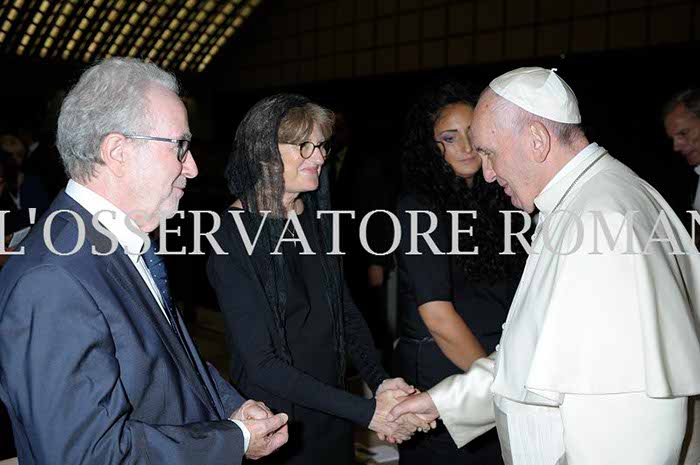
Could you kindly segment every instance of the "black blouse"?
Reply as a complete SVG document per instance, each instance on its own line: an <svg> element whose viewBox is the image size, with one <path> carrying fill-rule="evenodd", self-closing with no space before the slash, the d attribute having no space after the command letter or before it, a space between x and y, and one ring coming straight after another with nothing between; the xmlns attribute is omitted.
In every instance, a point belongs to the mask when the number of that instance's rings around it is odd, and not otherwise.
<svg viewBox="0 0 700 465"><path fill-rule="evenodd" d="M319 255L299 255L292 244L283 244L287 269L288 292L285 327L287 342L293 361L289 365L279 355L281 342L275 328L273 316L262 286L255 272L252 261L256 255L249 256L231 215L225 212L221 228L213 235L227 255L211 254L208 264L209 280L217 295L225 320L228 346L231 357L231 380L249 398L264 401L274 410L288 413L293 419L295 405L343 418L365 427L369 425L375 409L375 401L350 394L338 385L336 355L333 348L331 317L323 281ZM373 391L388 376L382 368L366 323L345 288L343 319L347 356ZM317 238L311 231L312 213L298 216L312 250L318 254L322 252Z"/></svg>
<svg viewBox="0 0 700 465"><path fill-rule="evenodd" d="M422 255L406 255L410 250L410 217L406 210L431 210L427 203L410 194L401 197L398 204L398 215L402 233L397 259L399 274L399 328L401 336L416 339L422 339L431 336L418 311L419 306L432 301L447 301L452 302L456 310L488 353L494 350L500 339L504 322L518 283L518 277L493 283L484 282L479 276L467 276L457 261L457 255L447 254L452 249L451 234L451 218L450 214L434 212L438 215L437 229L430 235L437 247L444 255L434 254L424 240L419 237L417 249ZM427 214L418 213L418 232L424 232L429 229L430 221ZM474 234L479 234L478 226L474 226Z"/></svg>

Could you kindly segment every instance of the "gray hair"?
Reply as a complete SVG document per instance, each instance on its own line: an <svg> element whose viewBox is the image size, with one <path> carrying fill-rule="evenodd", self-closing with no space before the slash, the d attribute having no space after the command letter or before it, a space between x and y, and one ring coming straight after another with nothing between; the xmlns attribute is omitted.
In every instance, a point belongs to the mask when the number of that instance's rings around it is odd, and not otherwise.
<svg viewBox="0 0 700 465"><path fill-rule="evenodd" d="M315 124L319 127L321 134L325 139L329 139L333 132L335 117L333 112L314 103L308 102L302 106L290 108L281 120L278 130L278 140L282 142L293 143L295 144L304 142L311 134Z"/></svg>
<svg viewBox="0 0 700 465"><path fill-rule="evenodd" d="M502 125L504 124L515 131L519 131L535 122L541 123L562 145L569 146L579 138L585 135L583 130L580 124L574 124L557 122L531 113L523 109L495 93L491 91L492 94L498 97L493 107L493 111L497 112Z"/></svg>
<svg viewBox="0 0 700 465"><path fill-rule="evenodd" d="M149 130L151 121L148 109L146 93L152 85L160 85L179 95L179 87L175 77L154 64L131 58L110 58L96 64L83 73L78 82L69 92L62 104L57 127L57 145L68 177L80 181L88 181L94 176L97 165L103 164L99 151L103 138L110 133L136 133Z"/></svg>
<svg viewBox="0 0 700 465"><path fill-rule="evenodd" d="M683 105L686 109L692 113L698 118L700 118L700 88L690 88L673 95L665 105L663 109L663 116L664 120L678 105Z"/></svg>

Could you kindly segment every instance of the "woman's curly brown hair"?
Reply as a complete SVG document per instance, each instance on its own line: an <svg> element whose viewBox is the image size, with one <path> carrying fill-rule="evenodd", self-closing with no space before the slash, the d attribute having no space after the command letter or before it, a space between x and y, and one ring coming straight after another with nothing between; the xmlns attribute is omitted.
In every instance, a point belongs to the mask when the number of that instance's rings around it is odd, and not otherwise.
<svg viewBox="0 0 700 465"><path fill-rule="evenodd" d="M514 240L516 255L499 255L504 246L504 216L499 212L515 209L498 184L485 182L481 171L475 174L472 187L468 186L464 179L457 176L440 151L434 139L434 125L444 108L449 105L462 103L474 109L477 97L467 86L454 82L447 82L424 93L414 105L407 115L402 156L403 191L414 195L428 204L432 211L439 215L449 210L473 210L477 212L476 220L465 215L460 215L460 230L473 225L473 238L466 234L460 234L459 239L460 250L471 250L478 246L479 255L460 255L457 260L469 279L478 282L491 282L520 275L527 255ZM514 215L513 231L520 231L522 221L520 215Z"/></svg>

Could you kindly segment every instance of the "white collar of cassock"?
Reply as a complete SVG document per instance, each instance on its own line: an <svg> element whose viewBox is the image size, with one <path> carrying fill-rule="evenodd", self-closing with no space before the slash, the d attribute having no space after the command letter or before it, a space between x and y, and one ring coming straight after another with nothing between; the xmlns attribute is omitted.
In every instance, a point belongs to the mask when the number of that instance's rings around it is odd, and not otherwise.
<svg viewBox="0 0 700 465"><path fill-rule="evenodd" d="M548 183L539 195L534 199L534 203L539 210L546 216L555 208L567 190L578 176L596 159L595 157L601 149L597 143L591 143L571 159Z"/></svg>
<svg viewBox="0 0 700 465"><path fill-rule="evenodd" d="M114 235L118 242L126 252L131 260L136 263L144 244L144 240L137 234L126 226L126 221L130 221L134 230L139 227L120 209L103 197L86 187L70 179L64 192L72 198L87 210L90 214L95 215L99 212L98 221Z"/></svg>
<svg viewBox="0 0 700 465"><path fill-rule="evenodd" d="M694 167L694 170L696 174L700 175L700 165L698 165Z"/></svg>

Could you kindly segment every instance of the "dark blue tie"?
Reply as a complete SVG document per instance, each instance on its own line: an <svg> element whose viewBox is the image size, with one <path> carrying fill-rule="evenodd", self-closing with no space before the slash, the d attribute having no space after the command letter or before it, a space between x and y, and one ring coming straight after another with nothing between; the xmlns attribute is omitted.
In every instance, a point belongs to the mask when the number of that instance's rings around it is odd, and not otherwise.
<svg viewBox="0 0 700 465"><path fill-rule="evenodd" d="M177 318L177 312L170 295L167 272L163 258L155 253L155 243L152 243L150 247L142 255L142 256L162 297L164 309L170 321L170 325L180 341L194 365L191 354L190 354L181 332Z"/></svg>
<svg viewBox="0 0 700 465"><path fill-rule="evenodd" d="M143 253L143 258L161 295L164 305L167 309L170 317L172 306L172 300L170 294L166 267L162 257L156 254L154 244Z"/></svg>

